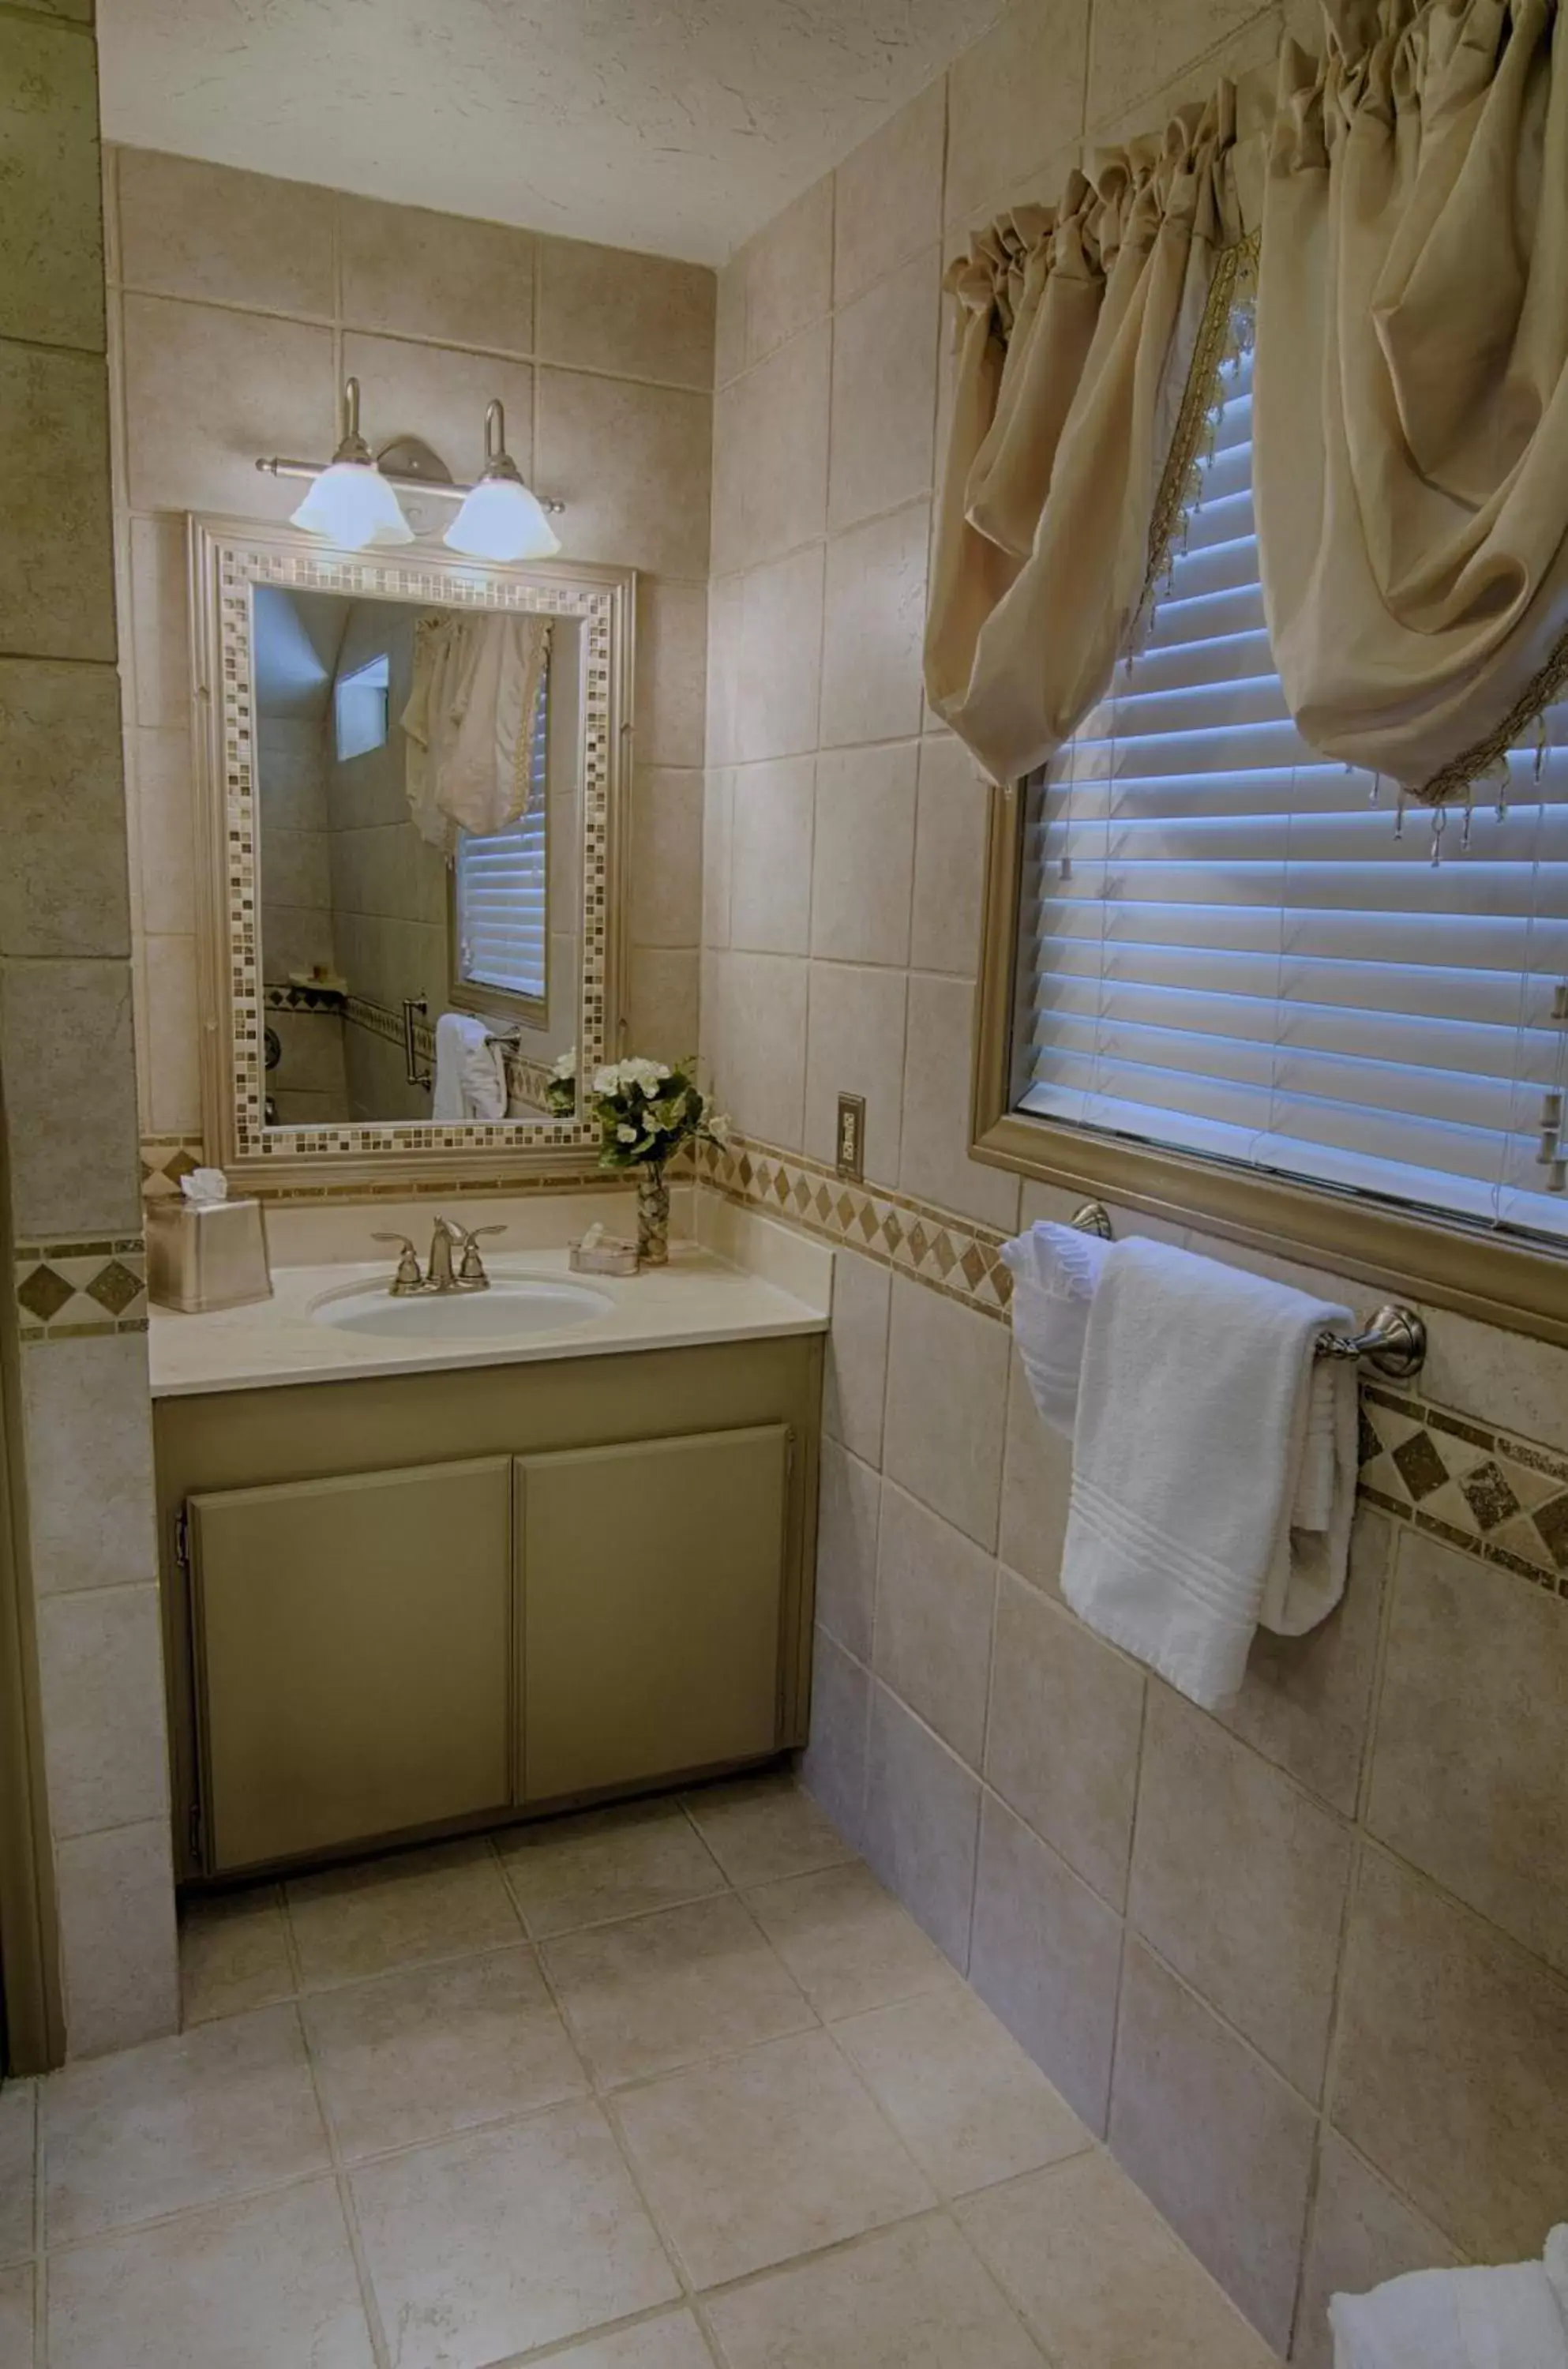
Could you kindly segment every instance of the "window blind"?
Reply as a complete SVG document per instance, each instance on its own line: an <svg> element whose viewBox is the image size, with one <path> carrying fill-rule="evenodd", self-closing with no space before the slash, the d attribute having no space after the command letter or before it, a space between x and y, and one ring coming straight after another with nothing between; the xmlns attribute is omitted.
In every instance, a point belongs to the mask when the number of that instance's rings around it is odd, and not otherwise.
<svg viewBox="0 0 1568 2369"><path fill-rule="evenodd" d="M543 1001L546 994L548 968L547 864L548 860L548 674L537 698L530 748L531 795L527 813L504 831L492 834L460 833L455 856L455 900L463 979Z"/></svg>
<svg viewBox="0 0 1568 2369"><path fill-rule="evenodd" d="M1251 481L1251 363L1245 356L1227 368L1222 412L1182 549L1137 653L1118 669L1111 693L1028 790L1015 1103L1035 1115L1547 1237L1568 1236L1564 1168L1552 1162L1568 1036L1568 702L1547 711L1543 753L1534 735L1512 755L1505 810L1496 781L1479 784L1468 852L1460 853L1463 813L1448 812L1434 870L1432 814L1412 803L1397 837L1394 790L1314 751L1295 730L1272 659L1259 579Z"/></svg>

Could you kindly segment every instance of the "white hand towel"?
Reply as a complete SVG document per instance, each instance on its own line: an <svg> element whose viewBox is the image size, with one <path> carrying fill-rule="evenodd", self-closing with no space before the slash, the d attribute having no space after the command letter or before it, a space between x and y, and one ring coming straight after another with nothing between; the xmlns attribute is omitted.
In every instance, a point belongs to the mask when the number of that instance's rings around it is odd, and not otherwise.
<svg viewBox="0 0 1568 2369"><path fill-rule="evenodd" d="M1568 2369L1568 2225L1560 2225L1548 2238L1544 2261L1492 2268L1420 2271L1387 2282L1365 2295L1333 2295L1328 2318L1335 2340L1334 2369Z"/></svg>
<svg viewBox="0 0 1568 2369"><path fill-rule="evenodd" d="M1001 1255L1013 1276L1012 1319L1014 1336L1035 1402L1044 1422L1069 1439L1073 1434L1090 1303L1109 1243L1101 1237L1059 1223L1037 1221L1029 1231L1003 1245Z"/></svg>
<svg viewBox="0 0 1568 2369"><path fill-rule="evenodd" d="M432 1116L439 1121L495 1120L506 1116L507 1090L504 1062L500 1048L491 1042L484 1021L471 1015L448 1012L437 1020Z"/></svg>
<svg viewBox="0 0 1568 2369"><path fill-rule="evenodd" d="M1192 1700L1214 1709L1237 1692L1257 1625L1296 1634L1324 1618L1344 1590L1356 1478L1356 1369L1352 1361L1314 1360L1318 1333L1351 1322L1348 1310L1159 1242L1135 1239L1109 1246L1092 1300L1084 1348L1061 1589L1087 1625L1157 1669Z"/></svg>

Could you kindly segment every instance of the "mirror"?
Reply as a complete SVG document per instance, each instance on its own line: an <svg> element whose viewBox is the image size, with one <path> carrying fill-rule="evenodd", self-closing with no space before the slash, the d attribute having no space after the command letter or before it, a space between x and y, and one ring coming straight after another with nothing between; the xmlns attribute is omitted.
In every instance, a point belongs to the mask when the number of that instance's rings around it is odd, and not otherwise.
<svg viewBox="0 0 1568 2369"><path fill-rule="evenodd" d="M486 566L406 553L334 555L307 535L192 521L196 686L203 732L208 1155L276 1181L418 1173L436 1161L454 1182L501 1149L580 1168L590 1137L552 1074L574 1052L587 1069L612 1057L618 933L613 924L613 860L631 658L632 577L588 566Z"/></svg>
<svg viewBox="0 0 1568 2369"><path fill-rule="evenodd" d="M282 1127L547 1116L551 1067L578 1041L582 857L579 735L580 619L432 608L284 586L257 585L252 606L258 946L264 1019L264 1124Z"/></svg>

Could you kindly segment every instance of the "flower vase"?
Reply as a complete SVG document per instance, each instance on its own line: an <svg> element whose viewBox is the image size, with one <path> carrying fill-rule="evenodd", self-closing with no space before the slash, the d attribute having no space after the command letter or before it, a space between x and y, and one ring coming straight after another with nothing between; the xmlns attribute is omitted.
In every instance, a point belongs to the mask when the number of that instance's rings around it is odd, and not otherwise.
<svg viewBox="0 0 1568 2369"><path fill-rule="evenodd" d="M640 1265L661 1267L669 1263L670 1191L661 1163L646 1163L639 1171L637 1185L637 1249Z"/></svg>

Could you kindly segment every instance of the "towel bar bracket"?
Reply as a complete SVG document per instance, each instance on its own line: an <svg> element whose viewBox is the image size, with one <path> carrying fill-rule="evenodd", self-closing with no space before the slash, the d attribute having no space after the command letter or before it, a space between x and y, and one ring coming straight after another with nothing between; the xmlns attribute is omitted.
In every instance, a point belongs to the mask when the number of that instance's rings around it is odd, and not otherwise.
<svg viewBox="0 0 1568 2369"><path fill-rule="evenodd" d="M1427 1353L1427 1332L1424 1321L1415 1310L1399 1304L1387 1304L1377 1310L1363 1332L1352 1334L1325 1331L1317 1337L1316 1356L1344 1360L1365 1360L1379 1374L1390 1380L1410 1380L1422 1370ZM1074 1228L1109 1241L1114 1236L1109 1215L1103 1204L1091 1199L1077 1208L1070 1221Z"/></svg>
<svg viewBox="0 0 1568 2369"><path fill-rule="evenodd" d="M1386 1379L1407 1380L1418 1374L1425 1360L1427 1346L1426 1324L1415 1311L1395 1303L1378 1309L1364 1332L1351 1336L1324 1331L1316 1344L1316 1355L1339 1359L1363 1359Z"/></svg>

